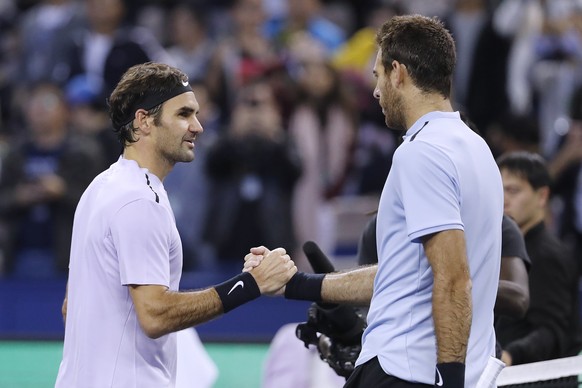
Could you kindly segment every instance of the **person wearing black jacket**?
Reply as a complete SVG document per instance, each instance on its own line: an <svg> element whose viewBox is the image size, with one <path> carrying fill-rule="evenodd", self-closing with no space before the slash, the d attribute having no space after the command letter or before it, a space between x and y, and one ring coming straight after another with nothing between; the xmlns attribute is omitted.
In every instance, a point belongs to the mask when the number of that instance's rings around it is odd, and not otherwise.
<svg viewBox="0 0 582 388"><path fill-rule="evenodd" d="M515 365L576 355L582 348L582 341L580 337L578 303L578 282L576 264L568 250L545 226L546 208L549 197L551 180L544 159L537 154L520 151L503 155L497 160L502 175L505 195L505 213L516 221L525 237L526 248L530 257L532 264L529 274L530 308L523 319L505 318L497 320L496 331L498 340L503 348L502 360L508 365Z"/></svg>
<svg viewBox="0 0 582 388"><path fill-rule="evenodd" d="M205 169L210 184L208 204L203 236L205 240L214 249L218 262L240 266L239 254L245 255L250 247L265 244L276 246L294 247L297 241L293 230L291 203L293 188L302 171L300 158L285 131L282 118L270 84L262 76L249 81L239 91L233 112L233 118L225 134L209 147ZM280 220L276 226L266 221L272 219Z"/></svg>

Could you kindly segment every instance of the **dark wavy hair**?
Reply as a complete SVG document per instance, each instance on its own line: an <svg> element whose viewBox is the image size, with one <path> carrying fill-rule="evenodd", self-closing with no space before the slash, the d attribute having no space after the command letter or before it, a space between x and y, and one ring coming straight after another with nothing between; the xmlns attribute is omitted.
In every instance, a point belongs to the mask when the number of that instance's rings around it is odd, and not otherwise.
<svg viewBox="0 0 582 388"><path fill-rule="evenodd" d="M500 170L505 169L511 173L524 179L530 184L533 189L539 189L539 188L552 185L552 181L544 158L540 154L524 151L515 151L501 155L497 160L498 165Z"/></svg>
<svg viewBox="0 0 582 388"><path fill-rule="evenodd" d="M415 85L424 92L437 92L449 99L451 93L452 79L456 61L455 43L450 33L440 20L419 15L404 15L402 16L395 16L383 24L379 29L376 36L376 42L382 53L381 60L386 72L391 71L393 60L405 65Z"/></svg>
<svg viewBox="0 0 582 388"><path fill-rule="evenodd" d="M133 119L127 123L127 118L134 114L133 110L137 102L144 98L145 95L152 93L163 93L175 88L175 86L188 81L187 75L178 69L165 64L148 62L143 64L134 65L126 71L107 101L110 117L114 131L117 135L119 141L124 148L128 144L136 141L134 135L137 128L133 128ZM148 110L148 114L154 117L154 123L159 126L162 108L162 103Z"/></svg>

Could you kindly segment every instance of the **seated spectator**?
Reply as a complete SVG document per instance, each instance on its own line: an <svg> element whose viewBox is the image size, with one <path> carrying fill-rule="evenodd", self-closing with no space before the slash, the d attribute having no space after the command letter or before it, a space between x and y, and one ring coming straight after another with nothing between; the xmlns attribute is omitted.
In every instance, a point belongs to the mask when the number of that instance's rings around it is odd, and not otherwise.
<svg viewBox="0 0 582 388"><path fill-rule="evenodd" d="M497 161L502 175L505 195L505 214L514 219L524 235L527 250L532 263L529 275L530 306L524 318L519 319L503 317L496 322L497 339L502 347L502 360L508 365L522 364L576 355L582 348L581 333L579 327L578 280L576 266L571 254L565 247L545 226L546 211L550 194L551 179L544 160L537 154L522 151L502 155Z"/></svg>
<svg viewBox="0 0 582 388"><path fill-rule="evenodd" d="M73 133L69 129L69 117L64 95L59 88L51 84L40 84L33 89L29 97L25 115L27 126L24 139L13 144L8 154L3 161L0 183L0 216L7 222L9 235L7 248L8 273L16 277L37 278L54 276L67 269L74 211L83 191L96 175L102 165L98 146L89 139Z"/></svg>

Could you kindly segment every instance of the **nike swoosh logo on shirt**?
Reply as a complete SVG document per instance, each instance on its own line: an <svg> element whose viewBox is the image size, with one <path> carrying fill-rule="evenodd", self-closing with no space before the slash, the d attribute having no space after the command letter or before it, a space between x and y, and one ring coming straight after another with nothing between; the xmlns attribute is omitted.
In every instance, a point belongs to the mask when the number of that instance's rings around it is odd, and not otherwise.
<svg viewBox="0 0 582 388"><path fill-rule="evenodd" d="M229 295L238 287L244 288L244 282L240 280L236 282L227 294L228 295Z"/></svg>

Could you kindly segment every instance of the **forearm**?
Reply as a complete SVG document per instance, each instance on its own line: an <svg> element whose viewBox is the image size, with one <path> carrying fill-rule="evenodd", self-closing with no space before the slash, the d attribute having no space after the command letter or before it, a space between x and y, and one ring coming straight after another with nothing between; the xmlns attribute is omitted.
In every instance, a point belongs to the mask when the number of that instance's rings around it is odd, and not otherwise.
<svg viewBox="0 0 582 388"><path fill-rule="evenodd" d="M504 350L511 355L512 364L515 365L546 360L558 357L557 351L558 347L558 342L553 332L548 328L544 327L540 327L524 337L511 342L504 347Z"/></svg>
<svg viewBox="0 0 582 388"><path fill-rule="evenodd" d="M457 362L465 363L467 348L471 325L472 315L471 284L469 278L448 282L435 280L432 303L434 324L437 343L437 363L443 363Z"/></svg>
<svg viewBox="0 0 582 388"><path fill-rule="evenodd" d="M61 307L61 311L63 319L63 323L66 324L67 309L68 303L68 282L67 282L65 294L63 302Z"/></svg>
<svg viewBox="0 0 582 388"><path fill-rule="evenodd" d="M206 322L222 314L223 310L223 306L218 294L214 288L204 289L206 290L184 292L166 291L155 298L143 298L143 302L136 306L141 327L148 336L152 338L157 338L166 334L177 331Z"/></svg>
<svg viewBox="0 0 582 388"><path fill-rule="evenodd" d="M496 314L500 314L506 316L520 319L524 317L529 306L529 292L520 285L510 281L500 280L499 283L497 296L494 309Z"/></svg>
<svg viewBox="0 0 582 388"><path fill-rule="evenodd" d="M377 265L363 266L346 272L342 272L327 274L323 281L321 293L322 301L330 303L341 303L357 305L369 305L372 297L374 280L377 270Z"/></svg>
<svg viewBox="0 0 582 388"><path fill-rule="evenodd" d="M426 237L422 242L433 273L432 309L437 348L437 363L464 363L465 361L472 318L471 282L465 245L464 232L459 230L448 230Z"/></svg>

